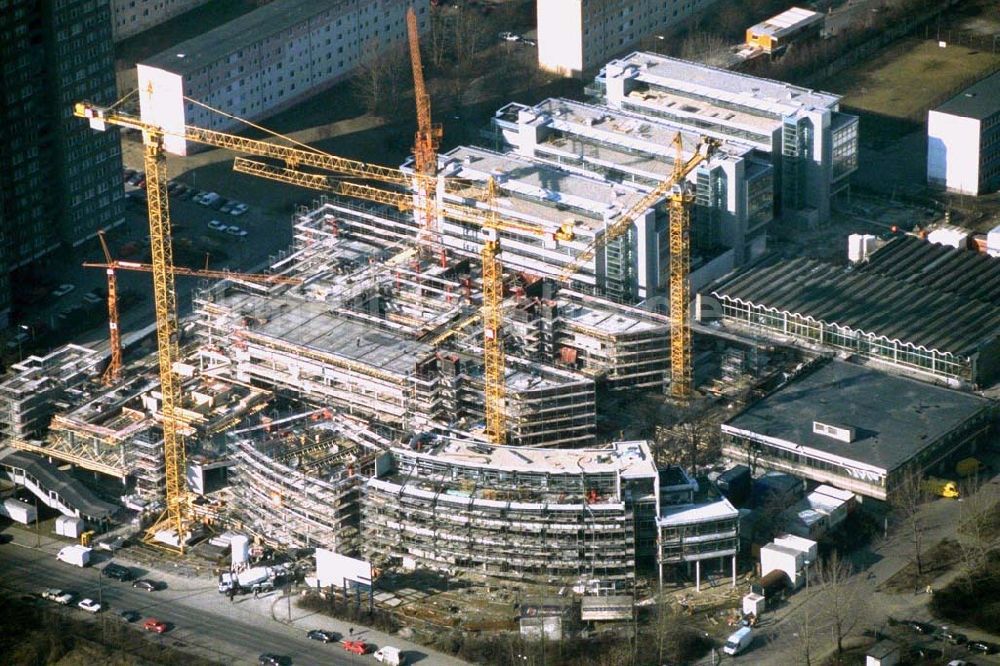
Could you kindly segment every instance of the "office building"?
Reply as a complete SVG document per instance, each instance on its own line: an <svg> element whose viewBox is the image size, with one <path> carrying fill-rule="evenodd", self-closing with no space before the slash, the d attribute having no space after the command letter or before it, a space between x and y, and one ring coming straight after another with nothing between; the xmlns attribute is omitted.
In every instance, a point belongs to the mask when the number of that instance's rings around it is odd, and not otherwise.
<svg viewBox="0 0 1000 666"><path fill-rule="evenodd" d="M928 114L928 138L927 177L929 185L959 194L978 195L996 191L1000 185L1000 71L964 90Z"/></svg>
<svg viewBox="0 0 1000 666"><path fill-rule="evenodd" d="M547 99L531 107L512 102L496 112L493 122L497 138L519 155L554 164L567 171L599 177L611 182L625 183L648 192L672 174L677 152L673 143L679 132L682 140L681 160L689 160L702 138L702 134L682 125L565 99ZM769 160L744 143L725 142L689 177L697 190L692 215L693 267L697 269L712 248L732 249L735 266L760 255L766 248L766 230L773 217L774 191L774 170Z"/></svg>
<svg viewBox="0 0 1000 666"><path fill-rule="evenodd" d="M839 96L660 55L637 52L608 63L588 91L610 107L651 118L667 120L695 132L726 141L743 143L767 155L775 168L775 188L777 211L785 222L811 227L824 224L829 220L832 197L849 189L849 177L857 168L858 144L858 118L839 111Z"/></svg>

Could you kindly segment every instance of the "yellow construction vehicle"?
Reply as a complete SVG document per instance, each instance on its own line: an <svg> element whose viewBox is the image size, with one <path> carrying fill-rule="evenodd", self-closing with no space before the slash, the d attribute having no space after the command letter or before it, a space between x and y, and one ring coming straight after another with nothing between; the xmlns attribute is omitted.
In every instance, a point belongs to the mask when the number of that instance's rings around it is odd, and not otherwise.
<svg viewBox="0 0 1000 666"><path fill-rule="evenodd" d="M926 493L946 498L958 498L960 495L957 485L954 481L933 477L929 477L923 480L921 487Z"/></svg>

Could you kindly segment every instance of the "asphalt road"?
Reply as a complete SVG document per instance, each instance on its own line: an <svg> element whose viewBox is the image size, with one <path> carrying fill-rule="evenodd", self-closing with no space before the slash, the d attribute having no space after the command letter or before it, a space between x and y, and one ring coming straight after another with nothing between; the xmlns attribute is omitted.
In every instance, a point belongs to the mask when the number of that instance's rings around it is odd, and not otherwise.
<svg viewBox="0 0 1000 666"><path fill-rule="evenodd" d="M102 598L107 605L106 622L124 622L117 614L123 610L137 610L144 619L154 617L168 623L170 630L163 635L149 634L149 639L180 647L195 647L203 656L228 664L256 664L259 653L270 652L291 657L293 665L318 664L356 665L375 663L371 656L358 656L347 653L337 644L325 644L307 639L303 627L292 627L258 616L250 616L216 602L213 596L226 599L211 588L185 591L168 589L150 593L132 588L130 583L121 583L101 576L98 567L79 569L57 561L51 555L12 543L0 546L0 586L18 593L38 593L50 586L77 593L74 603L82 597ZM84 611L73 608L66 611L85 617ZM141 632L141 620L133 625ZM209 609L198 606L208 601ZM154 572L149 577L158 578Z"/></svg>

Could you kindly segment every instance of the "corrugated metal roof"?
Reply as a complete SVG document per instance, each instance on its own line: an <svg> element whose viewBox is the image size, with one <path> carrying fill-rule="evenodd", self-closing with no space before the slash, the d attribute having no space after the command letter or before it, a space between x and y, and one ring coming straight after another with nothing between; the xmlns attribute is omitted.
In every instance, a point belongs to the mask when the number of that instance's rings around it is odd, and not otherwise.
<svg viewBox="0 0 1000 666"><path fill-rule="evenodd" d="M851 271L813 259L798 258L790 260L776 260L749 267L724 277L706 290L718 298L725 298L838 326L939 352L967 356L986 338L1000 334L1000 306L995 302L983 302L936 286L944 277L924 272L932 284L924 285L919 280L920 272L911 272L912 280L884 275L871 270ZM952 276L949 288L965 290L975 287L960 285L961 278Z"/></svg>
<svg viewBox="0 0 1000 666"><path fill-rule="evenodd" d="M963 250L933 243L909 236L904 236L892 240L870 256L868 262L859 267L860 271L882 275L943 292L993 305L1000 306L1000 259L981 253Z"/></svg>

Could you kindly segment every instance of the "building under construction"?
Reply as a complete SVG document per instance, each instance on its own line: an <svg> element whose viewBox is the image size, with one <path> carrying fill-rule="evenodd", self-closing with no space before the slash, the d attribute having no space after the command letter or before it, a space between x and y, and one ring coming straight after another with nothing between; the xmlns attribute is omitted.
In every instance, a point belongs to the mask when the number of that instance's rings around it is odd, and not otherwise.
<svg viewBox="0 0 1000 666"><path fill-rule="evenodd" d="M392 447L392 468L362 482L362 550L373 562L405 569L428 568L453 573L471 573L545 584L574 580L592 592L632 589L640 541L652 556L651 533L658 510L658 474L646 442L621 442L604 449L558 450L499 446L438 438L432 435L417 435Z"/></svg>

